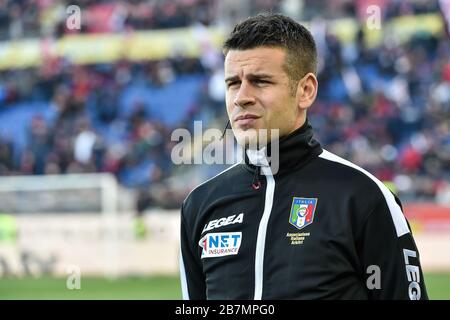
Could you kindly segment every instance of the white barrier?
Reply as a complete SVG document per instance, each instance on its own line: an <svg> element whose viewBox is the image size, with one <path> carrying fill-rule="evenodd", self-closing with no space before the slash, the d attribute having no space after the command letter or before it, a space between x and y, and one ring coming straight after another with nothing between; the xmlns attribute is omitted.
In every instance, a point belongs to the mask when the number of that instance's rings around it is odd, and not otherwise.
<svg viewBox="0 0 450 320"><path fill-rule="evenodd" d="M132 214L119 214L116 219L105 222L105 216L98 214L43 214L17 215L18 238L15 243L0 243L0 273L18 276L27 275L38 275L44 273L55 275L66 275L71 265L79 267L82 275L112 275L116 276L129 275L169 274L174 275L178 273L179 219L179 211L159 211L145 215L143 219L148 232L146 238L138 239L134 234L134 222Z"/></svg>
<svg viewBox="0 0 450 320"><path fill-rule="evenodd" d="M421 264L424 272L435 272L450 273L450 234L446 232L439 232L437 233L423 232L414 235L415 241L419 251L420 255Z"/></svg>

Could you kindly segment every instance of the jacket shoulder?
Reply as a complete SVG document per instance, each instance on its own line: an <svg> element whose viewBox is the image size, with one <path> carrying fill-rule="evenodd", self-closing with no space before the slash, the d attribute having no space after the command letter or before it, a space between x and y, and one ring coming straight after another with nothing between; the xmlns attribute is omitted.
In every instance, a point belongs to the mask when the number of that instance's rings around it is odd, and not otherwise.
<svg viewBox="0 0 450 320"><path fill-rule="evenodd" d="M222 171L216 175L203 182L197 186L188 194L183 203L184 214L191 214L191 212L197 212L204 202L206 201L210 202L222 191L230 188L232 182L235 176L240 175L242 171L241 162L233 165Z"/></svg>
<svg viewBox="0 0 450 320"><path fill-rule="evenodd" d="M366 212L362 215L366 218L372 213L378 214L389 213L393 221L398 236L409 232L409 228L401 208L401 202L388 188L385 184L373 175L364 169L330 152L325 151L318 157L327 162L325 167L330 168L321 170L329 170L334 180L329 183L334 184L335 190L340 190L337 192L346 192L348 197L352 196L357 208L363 209L362 212Z"/></svg>
<svg viewBox="0 0 450 320"><path fill-rule="evenodd" d="M386 191L390 192L388 188L381 181L366 170L349 161L338 156L326 150L323 150L319 157L323 164L320 168L322 173L328 172L336 184L340 184L342 188L341 190L349 191L353 191L357 193L363 192L367 194L372 193L381 197L385 190Z"/></svg>

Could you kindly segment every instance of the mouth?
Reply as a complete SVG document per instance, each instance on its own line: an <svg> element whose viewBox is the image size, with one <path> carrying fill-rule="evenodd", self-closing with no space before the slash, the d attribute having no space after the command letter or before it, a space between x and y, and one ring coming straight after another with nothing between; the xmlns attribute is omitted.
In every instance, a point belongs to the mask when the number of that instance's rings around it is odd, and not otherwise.
<svg viewBox="0 0 450 320"><path fill-rule="evenodd" d="M241 115L237 117L235 117L234 122L239 125L242 126L247 126L253 124L255 121L261 117L253 114L244 114L246 115Z"/></svg>

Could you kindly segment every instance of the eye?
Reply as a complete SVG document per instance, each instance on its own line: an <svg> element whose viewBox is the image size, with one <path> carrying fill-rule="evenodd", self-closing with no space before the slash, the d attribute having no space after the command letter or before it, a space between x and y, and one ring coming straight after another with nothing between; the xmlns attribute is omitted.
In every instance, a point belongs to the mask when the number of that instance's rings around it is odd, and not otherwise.
<svg viewBox="0 0 450 320"><path fill-rule="evenodd" d="M257 79L253 82L259 85L263 85L271 83L269 81L260 79Z"/></svg>
<svg viewBox="0 0 450 320"><path fill-rule="evenodd" d="M229 88L235 86L239 84L239 81L229 81L231 82L227 82L227 87Z"/></svg>

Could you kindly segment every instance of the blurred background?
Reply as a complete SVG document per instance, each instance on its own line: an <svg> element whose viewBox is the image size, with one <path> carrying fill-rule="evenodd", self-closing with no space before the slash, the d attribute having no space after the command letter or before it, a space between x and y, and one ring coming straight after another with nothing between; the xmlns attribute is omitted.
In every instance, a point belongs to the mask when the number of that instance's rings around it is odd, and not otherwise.
<svg viewBox="0 0 450 320"><path fill-rule="evenodd" d="M178 143L170 139L174 129L185 128L194 134L194 121L202 121L203 130L210 128L224 129L227 120L224 99L222 42L235 23L249 16L265 11L281 12L305 24L315 36L319 53L319 96L308 114L317 138L329 150L367 169L390 187L401 199L419 249L430 298L450 300L450 0L357 0L353 1L293 0L148 0L114 1L0 0L0 299L180 299L181 295L178 277L178 244L179 210L182 201L196 185L222 171L227 165L175 165L171 159L172 148ZM195 132L187 159L202 152L202 132Z"/></svg>

